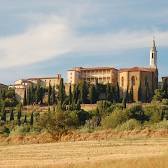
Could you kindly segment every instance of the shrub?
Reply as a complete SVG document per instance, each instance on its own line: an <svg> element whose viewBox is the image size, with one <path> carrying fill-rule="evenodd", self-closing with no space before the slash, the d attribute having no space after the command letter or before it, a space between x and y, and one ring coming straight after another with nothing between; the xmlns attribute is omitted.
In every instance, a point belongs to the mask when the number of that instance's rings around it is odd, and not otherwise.
<svg viewBox="0 0 168 168"><path fill-rule="evenodd" d="M144 114L144 112L142 108L142 104L138 103L136 104L135 104L131 107L127 109L127 112L129 116L129 118L135 119L141 121L141 122L145 120L146 118Z"/></svg>
<svg viewBox="0 0 168 168"><path fill-rule="evenodd" d="M42 128L46 129L47 131L53 135L57 134L61 134L65 132L69 129L74 128L76 128L79 124L81 120L84 121L85 121L85 117L86 117L84 112L82 111L74 111L70 112L66 111L61 111L55 110L57 111L51 111L40 116L39 121L39 127ZM80 121L78 120L80 119Z"/></svg>
<svg viewBox="0 0 168 168"><path fill-rule="evenodd" d="M111 102L104 100L100 101L97 102L97 107L100 114L103 115L106 113L108 108L112 105Z"/></svg>
<svg viewBox="0 0 168 168"><path fill-rule="evenodd" d="M153 125L152 127L155 129L168 129L168 121L166 120L164 120L160 122Z"/></svg>
<svg viewBox="0 0 168 168"><path fill-rule="evenodd" d="M119 125L127 121L129 117L127 111L123 110L116 110L109 115L110 116L105 117L102 121L102 126L105 128L115 128Z"/></svg>
<svg viewBox="0 0 168 168"><path fill-rule="evenodd" d="M16 126L11 132L11 134L14 134L19 135L17 134L21 135L24 135L30 132L30 126L28 125L23 125L19 126Z"/></svg>
<svg viewBox="0 0 168 168"><path fill-rule="evenodd" d="M0 134L10 134L10 129L7 127L3 125L4 126L0 126Z"/></svg>
<svg viewBox="0 0 168 168"><path fill-rule="evenodd" d="M152 123L160 122L163 118L163 111L162 107L158 104L152 104L150 105L149 105L145 107L144 108L144 113L147 118L148 121Z"/></svg>
<svg viewBox="0 0 168 168"><path fill-rule="evenodd" d="M134 119L131 119L127 121L121 125L119 125L116 129L120 131L127 131L131 130L140 129L141 127L141 126L140 122Z"/></svg>

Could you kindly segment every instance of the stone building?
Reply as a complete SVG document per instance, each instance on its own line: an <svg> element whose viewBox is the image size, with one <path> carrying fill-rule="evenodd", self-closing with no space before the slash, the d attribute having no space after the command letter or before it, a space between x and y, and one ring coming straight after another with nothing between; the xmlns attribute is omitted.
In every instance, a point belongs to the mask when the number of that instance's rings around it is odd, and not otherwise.
<svg viewBox="0 0 168 168"><path fill-rule="evenodd" d="M0 92L1 94L3 90L7 90L8 88L8 86L1 83L0 84Z"/></svg>
<svg viewBox="0 0 168 168"><path fill-rule="evenodd" d="M119 79L120 93L122 97L128 90L128 94L132 88L133 92L133 100L136 101L144 101L151 100L152 97L155 89L157 89L158 85L158 78L157 59L157 52L155 44L155 42L153 39L153 46L150 51L150 64L149 68L145 68L139 67L128 68L120 69L119 72Z"/></svg>
<svg viewBox="0 0 168 168"><path fill-rule="evenodd" d="M50 83L51 86L58 86L60 82L61 78L61 75L59 74L54 77L47 77L33 78L23 79L15 81L14 85L9 86L9 88L13 88L15 91L17 99L22 102L24 98L25 90L26 89L27 89L31 86L35 85L40 84L40 86L44 87L48 87Z"/></svg>
<svg viewBox="0 0 168 168"><path fill-rule="evenodd" d="M83 80L87 81L89 83L95 83L97 79L98 83L106 84L109 83L113 85L116 85L118 80L118 70L112 67L97 67L89 68L77 67L70 70L68 70L67 75L68 79L68 83L73 84L75 84L79 82L77 81Z"/></svg>
<svg viewBox="0 0 168 168"><path fill-rule="evenodd" d="M150 68L132 67L134 68L130 68L120 69L119 74L119 79L120 93L122 98L127 91L128 91L128 94L131 90L132 89L133 91L133 100L136 101L144 101L151 100L152 97L155 89L157 88L158 82L158 74L157 69Z"/></svg>

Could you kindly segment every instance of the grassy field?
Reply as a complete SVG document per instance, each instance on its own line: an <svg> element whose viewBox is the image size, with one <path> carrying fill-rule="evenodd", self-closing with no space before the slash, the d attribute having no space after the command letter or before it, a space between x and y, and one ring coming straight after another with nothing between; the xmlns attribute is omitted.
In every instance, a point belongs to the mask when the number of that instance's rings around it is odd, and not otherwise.
<svg viewBox="0 0 168 168"><path fill-rule="evenodd" d="M141 168L161 168L168 167L168 161L166 158L168 150L168 139L163 139L116 139L108 141L93 141L71 142L66 142L46 144L15 145L10 145L0 146L0 167L4 168L9 167L44 168L86 168L84 167L91 168L121 168L119 167L130 168L134 167Z"/></svg>

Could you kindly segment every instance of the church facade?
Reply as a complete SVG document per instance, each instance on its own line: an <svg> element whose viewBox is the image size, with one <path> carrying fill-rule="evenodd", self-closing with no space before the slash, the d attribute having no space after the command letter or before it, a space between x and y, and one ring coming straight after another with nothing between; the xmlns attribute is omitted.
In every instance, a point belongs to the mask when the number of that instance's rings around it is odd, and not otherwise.
<svg viewBox="0 0 168 168"><path fill-rule="evenodd" d="M120 94L122 98L126 93L131 93L133 97L133 101L140 101L145 102L150 101L154 93L154 90L157 89L158 85L158 78L157 59L157 52L155 42L153 39L153 45L150 51L150 66L147 68L141 67L137 67L121 69L119 71L119 78Z"/></svg>

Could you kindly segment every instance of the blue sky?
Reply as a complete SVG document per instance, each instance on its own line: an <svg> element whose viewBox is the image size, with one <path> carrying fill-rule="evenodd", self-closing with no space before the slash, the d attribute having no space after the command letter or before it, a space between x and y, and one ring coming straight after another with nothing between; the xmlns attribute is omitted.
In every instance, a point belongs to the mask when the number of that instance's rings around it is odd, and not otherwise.
<svg viewBox="0 0 168 168"><path fill-rule="evenodd" d="M138 66L149 66L149 51L152 44L152 39L155 35L158 53L158 65L160 77L168 74L168 18L168 0L155 1L151 0L63 0L0 0L0 59L0 83L12 84L16 80L21 78L47 76L52 76L60 72L66 78L66 71L72 67L77 66L84 66L88 67L95 66L112 66L119 68Z"/></svg>

